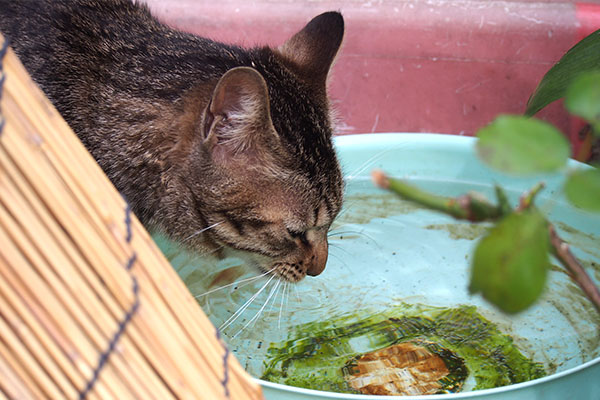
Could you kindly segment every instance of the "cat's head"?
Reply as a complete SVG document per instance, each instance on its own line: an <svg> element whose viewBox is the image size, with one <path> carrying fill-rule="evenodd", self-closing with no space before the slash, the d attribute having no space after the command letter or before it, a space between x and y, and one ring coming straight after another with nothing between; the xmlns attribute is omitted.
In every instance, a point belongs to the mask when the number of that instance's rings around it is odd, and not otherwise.
<svg viewBox="0 0 600 400"><path fill-rule="evenodd" d="M326 94L326 84L328 73L341 44L344 30L343 19L339 13L331 12L316 17L299 32L277 49L263 48L252 50L248 66L231 69L221 77L204 112L197 136L202 140L191 155L192 193L204 227L209 227L204 238L227 248L242 251L262 270L290 281L299 281L307 275L318 275L325 267L328 251L327 234L329 227L341 208L343 187L342 176L332 143L332 127L331 114Z"/></svg>

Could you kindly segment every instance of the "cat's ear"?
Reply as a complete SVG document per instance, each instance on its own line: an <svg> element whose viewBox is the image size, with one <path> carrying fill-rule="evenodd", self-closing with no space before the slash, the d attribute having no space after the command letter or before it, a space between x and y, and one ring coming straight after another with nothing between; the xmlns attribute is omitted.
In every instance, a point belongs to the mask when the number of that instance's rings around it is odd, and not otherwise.
<svg viewBox="0 0 600 400"><path fill-rule="evenodd" d="M254 150L277 139L276 132L272 124L270 112L268 90L264 78L254 69L247 67L238 67L230 70L223 75L214 89L210 102L204 114L203 125L204 142L213 150L217 145L228 154L239 154L245 151Z"/></svg>
<svg viewBox="0 0 600 400"><path fill-rule="evenodd" d="M342 15L338 12L326 12L314 18L300 31L278 48L279 52L289 61L296 65L305 76L316 80L320 83L325 83L329 70L341 45L344 33L344 21Z"/></svg>

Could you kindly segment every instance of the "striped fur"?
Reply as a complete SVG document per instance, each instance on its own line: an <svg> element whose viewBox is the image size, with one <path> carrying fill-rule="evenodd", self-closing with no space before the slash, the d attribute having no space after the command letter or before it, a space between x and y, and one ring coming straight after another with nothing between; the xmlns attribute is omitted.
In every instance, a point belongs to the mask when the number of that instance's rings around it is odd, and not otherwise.
<svg viewBox="0 0 600 400"><path fill-rule="evenodd" d="M326 91L327 74L341 44L344 26L340 13L322 13L278 49L259 47L245 50L174 30L158 22L145 6L128 0L0 0L0 30L9 37L20 59L132 207L147 228L159 230L199 251L222 248L243 252L263 271L276 267L275 274L292 282L322 272L327 258L327 231L342 204L342 178L332 143L332 125Z"/></svg>

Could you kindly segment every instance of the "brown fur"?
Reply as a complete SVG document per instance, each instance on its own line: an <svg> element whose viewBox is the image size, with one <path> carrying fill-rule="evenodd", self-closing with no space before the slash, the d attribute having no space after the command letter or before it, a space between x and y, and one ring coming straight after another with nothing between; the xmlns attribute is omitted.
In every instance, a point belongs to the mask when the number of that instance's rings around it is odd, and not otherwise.
<svg viewBox="0 0 600 400"><path fill-rule="evenodd" d="M170 29L153 18L145 6L126 0L0 0L0 30L8 36L22 61L147 227L164 232L168 236L200 251L223 247L243 252L261 268L293 282L322 271L327 258L327 230L342 205L342 178L333 147L330 112L326 92L326 78L343 36L343 20L339 13L321 14L277 50L268 48L241 49Z"/></svg>

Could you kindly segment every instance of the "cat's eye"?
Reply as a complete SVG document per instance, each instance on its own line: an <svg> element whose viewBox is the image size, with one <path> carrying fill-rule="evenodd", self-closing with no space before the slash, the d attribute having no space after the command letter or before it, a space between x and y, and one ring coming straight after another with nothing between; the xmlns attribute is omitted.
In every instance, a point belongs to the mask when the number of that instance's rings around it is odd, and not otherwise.
<svg viewBox="0 0 600 400"><path fill-rule="evenodd" d="M305 231L299 231L293 230L288 228L287 231L291 238L296 239L300 239L301 242L306 244L308 242L307 238L306 233Z"/></svg>
<svg viewBox="0 0 600 400"><path fill-rule="evenodd" d="M303 234L303 232L293 230L288 228L287 231L290 236L295 239L296 238L300 238Z"/></svg>

